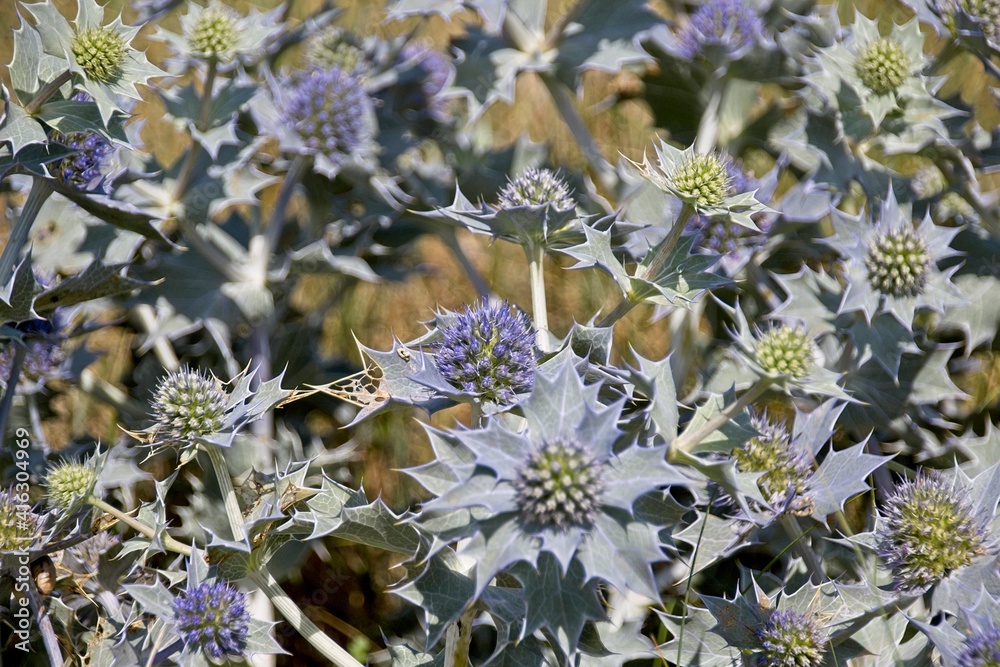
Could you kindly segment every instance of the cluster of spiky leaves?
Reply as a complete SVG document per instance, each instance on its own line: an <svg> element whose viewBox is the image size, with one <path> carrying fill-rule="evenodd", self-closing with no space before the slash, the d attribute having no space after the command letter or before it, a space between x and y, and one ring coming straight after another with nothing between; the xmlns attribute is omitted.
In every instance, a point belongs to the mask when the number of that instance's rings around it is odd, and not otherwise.
<svg viewBox="0 0 1000 667"><path fill-rule="evenodd" d="M984 667L997 664L997 502L1000 492L995 396L1000 242L991 172L996 170L997 3L991 0L912 1L913 19L879 5L880 18L810 2L715 0L664 7L641 0L573 3L401 0L357 14L324 7L308 18L285 2L266 12L214 3L137 0L125 8L130 26L92 0L79 0L71 20L61 2L25 3L0 95L0 191L11 230L0 260L0 422L8 431L1 451L0 552L28 549L35 588L0 611L9 620L22 602L36 614L26 644L45 663L215 665L283 651L248 595L269 597L301 639L282 638L286 650L316 664L651 665L805 667L897 664ZM360 371L330 333L351 326L362 342L378 335L364 326L385 312L432 315L431 304L385 305L399 281L445 300L422 335L381 350L359 345ZM426 490L419 496L378 466L407 450L407 473ZM403 424L418 409L430 447L412 447ZM347 647L308 620L322 606L325 626L354 629ZM479 295L473 296L437 253L452 253ZM581 272L592 266L611 277L611 299ZM520 126L525 90L544 123ZM21 565L7 552L0 561L0 590ZM498 242L470 254L466 229ZM524 247L527 265L502 253L505 242ZM362 475L380 485L378 499L361 489ZM351 33L368 18L378 34ZM411 332L414 322L393 320L388 328ZM456 24L439 32L430 14ZM109 339L124 343L104 361Z"/></svg>

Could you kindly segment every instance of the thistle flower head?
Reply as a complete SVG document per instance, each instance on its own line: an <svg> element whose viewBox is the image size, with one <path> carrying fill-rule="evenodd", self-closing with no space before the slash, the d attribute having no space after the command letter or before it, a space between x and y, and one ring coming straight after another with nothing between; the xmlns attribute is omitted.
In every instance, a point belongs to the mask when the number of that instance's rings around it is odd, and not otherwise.
<svg viewBox="0 0 1000 667"><path fill-rule="evenodd" d="M701 213L694 213L687 223L687 230L697 234L695 248L715 254L728 255L751 252L761 247L767 239L766 231L770 226L765 218L756 222L761 231L757 231L746 226L734 222L727 216L714 216ZM761 185L758 181L744 171L738 162L728 156L724 156L724 162L729 180L727 195L734 195L756 190Z"/></svg>
<svg viewBox="0 0 1000 667"><path fill-rule="evenodd" d="M88 79L105 84L117 81L123 74L128 53L130 49L124 36L112 27L95 27L77 32L73 37L70 47L76 62Z"/></svg>
<svg viewBox="0 0 1000 667"><path fill-rule="evenodd" d="M808 456L792 444L790 435L783 424L772 422L765 413L751 417L751 426L759 432L743 446L732 451L732 455L738 470L742 472L760 472L764 473L758 480L758 485L769 503L780 506L790 493L796 495L796 505L792 509L793 513L812 513L811 500L803 495L806 491L806 482L812 470Z"/></svg>
<svg viewBox="0 0 1000 667"><path fill-rule="evenodd" d="M985 627L975 632L965 640L963 649L957 661L957 667L1000 667L1000 628L991 623Z"/></svg>
<svg viewBox="0 0 1000 667"><path fill-rule="evenodd" d="M86 463L64 461L51 470L46 477L46 484L50 503L61 510L68 511L92 493L97 480L97 474L93 467Z"/></svg>
<svg viewBox="0 0 1000 667"><path fill-rule="evenodd" d="M372 101L355 76L347 71L335 67L328 69L312 69L293 76L289 89L285 91L280 103L280 113L285 125L301 138L306 148L324 156L335 164L341 163L347 155L354 153L371 139L371 129L368 121L373 113Z"/></svg>
<svg viewBox="0 0 1000 667"><path fill-rule="evenodd" d="M955 0L949 4L947 13L953 14L957 11L963 12L978 21L983 34L987 39L995 44L1000 42L1000 0ZM954 23L953 16L950 21Z"/></svg>
<svg viewBox="0 0 1000 667"><path fill-rule="evenodd" d="M576 204L566 183L558 174L548 169L539 169L531 167L527 169L519 176L510 182L500 191L498 204L502 208L510 208L528 206L538 206L549 205L560 211L567 211L573 209Z"/></svg>
<svg viewBox="0 0 1000 667"><path fill-rule="evenodd" d="M343 30L337 27L330 27L311 37L306 44L304 56L305 60L310 66L325 69L337 68L350 73L357 77L362 78L371 66L363 49L349 39Z"/></svg>
<svg viewBox="0 0 1000 667"><path fill-rule="evenodd" d="M600 503L604 483L603 478L604 464L589 455L583 446L571 440L562 439L546 442L530 454L523 463L513 483L516 493L515 501L525 523L563 529L571 526L586 529L592 525L595 512Z"/></svg>
<svg viewBox="0 0 1000 667"><path fill-rule="evenodd" d="M819 667L823 662L824 645L827 641L827 635L820 627L814 616L810 614L806 615L790 610L774 611L763 626L756 630L762 649L757 658L757 667Z"/></svg>
<svg viewBox="0 0 1000 667"><path fill-rule="evenodd" d="M218 433L225 425L225 419L229 398L220 381L214 376L186 368L167 375L156 388L152 402L153 427L157 433L176 441L185 441L199 437L205 437Z"/></svg>
<svg viewBox="0 0 1000 667"><path fill-rule="evenodd" d="M754 10L741 0L712 0L697 9L677 35L680 53L684 58L692 60L702 54L706 47L717 46L725 47L733 52L740 53L753 46L761 40L763 35L763 21Z"/></svg>
<svg viewBox="0 0 1000 667"><path fill-rule="evenodd" d="M97 571L101 557L107 555L120 544L121 539L118 535L103 531L77 545L68 549L69 554L73 559L73 565L84 573Z"/></svg>
<svg viewBox="0 0 1000 667"><path fill-rule="evenodd" d="M911 63L904 47L895 39L884 37L870 43L859 52L855 64L855 71L864 86L869 90L877 95L883 95L894 92L905 82L910 72Z"/></svg>
<svg viewBox="0 0 1000 667"><path fill-rule="evenodd" d="M725 161L715 154L692 154L675 166L668 178L673 188L681 197L699 207L714 207L722 204L729 193L731 179Z"/></svg>
<svg viewBox="0 0 1000 667"><path fill-rule="evenodd" d="M757 339L754 353L757 364L768 374L789 376L795 379L803 379L813 370L817 348L816 344L804 329L786 325L781 325L765 333Z"/></svg>
<svg viewBox="0 0 1000 667"><path fill-rule="evenodd" d="M426 119L443 121L447 118L446 100L441 96L452 77L452 68L448 59L440 52L419 43L409 42L399 52L396 65L401 71L400 87L395 91L397 110L417 120Z"/></svg>
<svg viewBox="0 0 1000 667"><path fill-rule="evenodd" d="M22 511L15 497L7 492L0 491L0 553L26 550L36 535L39 522L39 516L29 509Z"/></svg>
<svg viewBox="0 0 1000 667"><path fill-rule="evenodd" d="M918 170L914 175L910 183L911 190L918 200L923 200L932 198L940 194L947 187L947 182L944 175L938 167L934 165L929 165Z"/></svg>
<svg viewBox="0 0 1000 667"><path fill-rule="evenodd" d="M114 169L116 150L108 140L99 133L91 131L84 131L65 134L53 133L52 140L76 151L75 153L58 162L52 171L54 176L73 189L84 192L92 192L102 188L106 190L107 180Z"/></svg>
<svg viewBox="0 0 1000 667"><path fill-rule="evenodd" d="M942 221L957 218L969 223L979 221L978 214L972 205L958 192L953 190L942 195L939 201L935 203L933 210L934 217Z"/></svg>
<svg viewBox="0 0 1000 667"><path fill-rule="evenodd" d="M501 405L509 405L515 402L517 394L530 391L533 385L535 368L534 337L530 323L526 315L506 302L495 305L482 301L460 314L453 322L441 328L442 339L436 346L436 364L443 377L451 384L462 391L480 395L484 400Z"/></svg>
<svg viewBox="0 0 1000 667"><path fill-rule="evenodd" d="M927 246L923 238L910 229L903 228L884 232L874 237L869 245L864 260L870 285L877 292L899 298L916 296L922 292L929 278L931 262Z"/></svg>
<svg viewBox="0 0 1000 667"><path fill-rule="evenodd" d="M898 587L904 590L919 589L937 582L956 570L970 563L975 556L985 552L985 529L975 517L971 505L961 492L939 478L925 475L898 485L895 492L887 501L884 513L884 522L878 531L879 554L892 570Z"/></svg>
<svg viewBox="0 0 1000 667"><path fill-rule="evenodd" d="M215 660L228 656L242 656L246 650L250 619L246 606L246 595L224 580L213 583L204 582L192 588L181 591L174 599L173 606L177 630L187 648L195 651L201 649Z"/></svg>
<svg viewBox="0 0 1000 667"><path fill-rule="evenodd" d="M238 43L238 34L237 17L232 11L223 6L209 8L200 13L197 20L191 28L187 38L193 52L207 59L226 62L232 59Z"/></svg>

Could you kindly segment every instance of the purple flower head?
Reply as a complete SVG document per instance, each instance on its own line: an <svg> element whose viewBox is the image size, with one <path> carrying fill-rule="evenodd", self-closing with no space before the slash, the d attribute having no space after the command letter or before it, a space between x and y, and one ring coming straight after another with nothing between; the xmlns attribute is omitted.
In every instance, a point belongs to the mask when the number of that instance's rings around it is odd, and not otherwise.
<svg viewBox="0 0 1000 667"><path fill-rule="evenodd" d="M805 615L791 610L775 611L763 626L755 631L761 643L762 651L757 657L757 666L762 667L817 667L823 663L824 646L828 638L812 615Z"/></svg>
<svg viewBox="0 0 1000 667"><path fill-rule="evenodd" d="M452 75L451 66L447 58L441 53L428 47L412 42L405 45L400 51L397 57L397 64L402 71L400 96L399 103L403 110L417 116L440 120L446 117L444 105L445 101L440 95L448 85Z"/></svg>
<svg viewBox="0 0 1000 667"><path fill-rule="evenodd" d="M52 140L77 152L58 162L54 168L50 168L50 172L69 187L82 192L93 192L98 190L109 191L109 177L114 169L116 150L108 140L97 132L85 131L65 134L53 132Z"/></svg>
<svg viewBox="0 0 1000 667"><path fill-rule="evenodd" d="M441 328L442 340L436 344L436 366L448 382L462 391L481 396L485 400L501 405L509 405L515 402L517 394L528 392L533 386L535 366L534 349L534 333L526 314L505 302L493 306L484 300L458 315L452 322Z"/></svg>
<svg viewBox="0 0 1000 667"><path fill-rule="evenodd" d="M679 52L685 59L693 60L704 53L705 47L723 47L733 55L742 54L761 40L763 36L763 22L753 9L740 0L712 0L697 9L690 17L689 22L678 32Z"/></svg>
<svg viewBox="0 0 1000 667"><path fill-rule="evenodd" d="M246 607L246 595L230 584L223 581L212 583L204 582L193 588L182 591L174 598L173 607L177 630L186 647L192 650L203 649L211 658L220 659L227 655L242 656L246 648L250 617Z"/></svg>
<svg viewBox="0 0 1000 667"><path fill-rule="evenodd" d="M68 356L64 347L64 323L58 313L52 321L39 319L21 323L16 327L26 334L25 338L27 349L19 377L19 390L33 393L41 388L47 380L59 376L61 366ZM0 386L5 386L9 378L15 351L15 343L7 343L0 351Z"/></svg>
<svg viewBox="0 0 1000 667"><path fill-rule="evenodd" d="M991 623L990 624L969 636L964 643L964 649L957 660L957 667L994 667L1000 664L1000 629Z"/></svg>
<svg viewBox="0 0 1000 667"><path fill-rule="evenodd" d="M373 132L368 121L374 112L372 102L368 94L353 75L338 68L308 70L294 75L280 102L280 113L285 124L302 139L307 149L323 155L336 165L342 162L344 157L357 151L371 140Z"/></svg>

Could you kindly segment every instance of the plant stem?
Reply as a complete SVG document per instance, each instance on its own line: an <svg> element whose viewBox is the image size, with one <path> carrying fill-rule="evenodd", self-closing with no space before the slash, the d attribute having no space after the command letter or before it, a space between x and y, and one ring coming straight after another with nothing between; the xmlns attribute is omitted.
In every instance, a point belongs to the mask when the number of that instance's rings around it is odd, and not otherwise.
<svg viewBox="0 0 1000 667"><path fill-rule="evenodd" d="M84 502L115 517L144 536L151 540L156 539L156 531L150 527L102 500L92 495ZM164 533L162 537L163 547L168 550L186 556L191 557L193 551L191 547L179 541Z"/></svg>
<svg viewBox="0 0 1000 667"><path fill-rule="evenodd" d="M294 159L284 179L272 213L271 219L266 231L267 242L266 247L269 253L275 253L285 224L288 205L296 187L311 167L311 157L299 153ZM265 259L269 262L270 256Z"/></svg>
<svg viewBox="0 0 1000 667"><path fill-rule="evenodd" d="M594 175L602 186L608 189L612 189L618 184L618 178L611 164L604 158L603 154L579 113L566 86L551 74L547 73L539 73L540 78L546 86L563 120L567 125L578 144Z"/></svg>
<svg viewBox="0 0 1000 667"><path fill-rule="evenodd" d="M200 96L198 118L196 125L199 130L203 132L207 130L208 117L211 109L212 96L217 72L217 61L210 61ZM178 203L186 193L193 177L197 160L202 147L192 135L192 143L175 185L173 201Z"/></svg>
<svg viewBox="0 0 1000 667"><path fill-rule="evenodd" d="M445 663L443 667L466 667L468 663L472 629L473 624L476 614L475 605L473 601L463 612L459 620L446 631Z"/></svg>
<svg viewBox="0 0 1000 667"><path fill-rule="evenodd" d="M733 403L726 407L718 414L696 429L684 432L675 442L674 448L685 452L689 451L706 437L728 422L735 416L767 391L774 381L771 377L762 377Z"/></svg>
<svg viewBox="0 0 1000 667"><path fill-rule="evenodd" d="M5 247L0 258L0 287L5 286L12 276L23 248L26 243L35 220L41 208L53 191L53 186L46 178L39 176L33 176L32 185L24 205L17 219L12 228Z"/></svg>
<svg viewBox="0 0 1000 667"><path fill-rule="evenodd" d="M35 585L33 578L29 578L27 595L34 610L51 667L62 667L64 661L56 634L50 618Z"/></svg>
<svg viewBox="0 0 1000 667"><path fill-rule="evenodd" d="M46 84L39 90L28 104L24 108L25 112L30 115L36 114L48 99L65 84L72 80L73 73L67 69L54 79Z"/></svg>
<svg viewBox="0 0 1000 667"><path fill-rule="evenodd" d="M667 237L650 252L654 253L648 265L636 275L637 278L651 282L655 280L675 249L694 210L690 205L684 204ZM648 293L644 292L625 296L614 308L598 322L597 327L611 327L647 297Z"/></svg>
<svg viewBox="0 0 1000 667"><path fill-rule="evenodd" d="M27 349L22 345L14 344L14 353L8 378L6 380L6 387L2 401L0 401L0 443L5 444L7 425L10 411L13 401L23 364L27 354Z"/></svg>
<svg viewBox="0 0 1000 667"><path fill-rule="evenodd" d="M815 553L803 540L805 536L796 520L791 516L787 514L783 514L780 519L781 524L786 533L792 541L794 548L805 564L811 575L812 584L819 585L825 580L825 574L821 564Z"/></svg>
<svg viewBox="0 0 1000 667"><path fill-rule="evenodd" d="M454 230L449 229L441 233L441 237L452 251L455 256L473 285L479 297L485 297L490 294L491 290L488 284L483 278L459 244L457 236Z"/></svg>
<svg viewBox="0 0 1000 667"><path fill-rule="evenodd" d="M244 527L244 519L240 509L234 488L232 484L232 479L221 448L213 445L205 447L213 468L222 496L234 541L243 541L247 537Z"/></svg>
<svg viewBox="0 0 1000 667"><path fill-rule="evenodd" d="M315 648L336 667L362 667L361 663L356 660L344 649L329 637L308 618L304 613L287 595L266 569L258 571L247 571L247 577L261 589L268 597L273 605L292 626Z"/></svg>
<svg viewBox="0 0 1000 667"><path fill-rule="evenodd" d="M536 338L538 346L543 353L551 351L551 337L548 324L544 272L545 246L529 243L524 249L528 259L532 306L532 314L533 322L536 332Z"/></svg>
<svg viewBox="0 0 1000 667"><path fill-rule="evenodd" d="M718 115L724 91L723 81L714 75L707 86L708 102L700 119L694 147L697 154L707 154L715 148L719 128Z"/></svg>

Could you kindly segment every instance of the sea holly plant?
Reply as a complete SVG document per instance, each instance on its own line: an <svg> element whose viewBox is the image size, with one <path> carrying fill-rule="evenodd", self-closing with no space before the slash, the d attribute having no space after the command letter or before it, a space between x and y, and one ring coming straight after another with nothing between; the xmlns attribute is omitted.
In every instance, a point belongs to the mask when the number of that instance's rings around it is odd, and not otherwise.
<svg viewBox="0 0 1000 667"><path fill-rule="evenodd" d="M143 0L124 5L16 1L1 7L13 46L0 89L0 217L9 222L0 268L0 644L25 664L233 664L639 666L996 665L997 659L998 340L998 261L995 3L967 1L830 7L789 0L677 3L396 0L381 6Z"/></svg>

